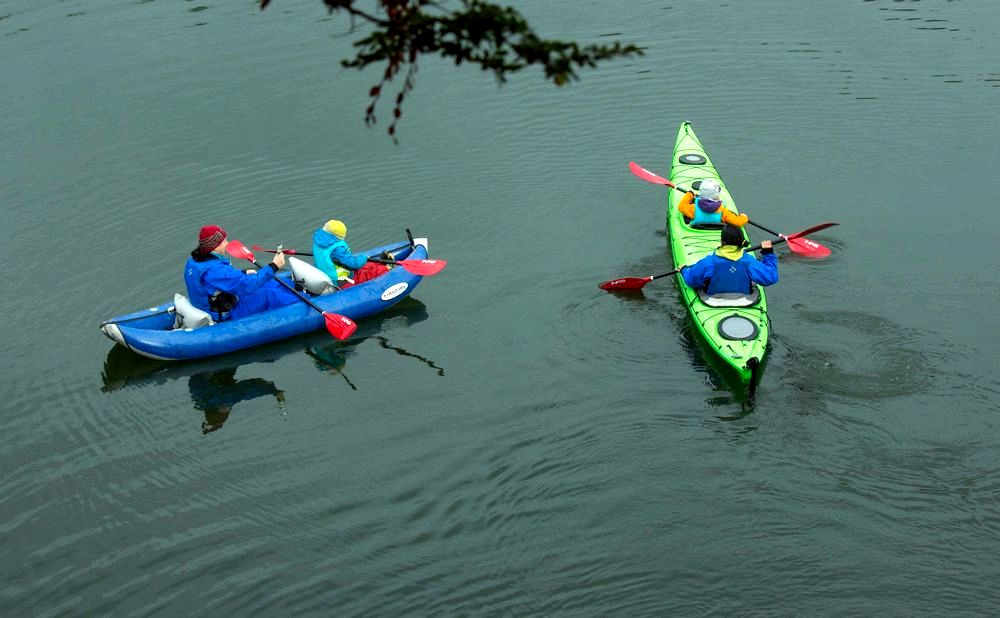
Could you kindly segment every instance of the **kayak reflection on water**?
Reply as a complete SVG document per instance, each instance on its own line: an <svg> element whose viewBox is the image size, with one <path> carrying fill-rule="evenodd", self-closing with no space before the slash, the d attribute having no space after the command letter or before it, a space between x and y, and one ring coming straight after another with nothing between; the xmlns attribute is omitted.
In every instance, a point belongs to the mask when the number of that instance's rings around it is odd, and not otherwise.
<svg viewBox="0 0 1000 618"><path fill-rule="evenodd" d="M317 369L324 371L341 375L352 390L358 391L357 386L351 381L343 370L346 365L347 358L355 353L357 342L350 342L345 344L321 346L308 346L305 351L307 355L311 356Z"/></svg>
<svg viewBox="0 0 1000 618"><path fill-rule="evenodd" d="M327 332L319 332L225 355L185 362L155 360L135 354L122 345L115 345L109 350L101 376L103 392L110 394L127 389L143 389L158 388L176 380L188 377L190 396L195 408L203 412L205 417L202 429L206 434L219 429L226 421L237 403L265 396L274 396L280 410L284 410L284 393L272 381L261 378L236 379L238 368L265 363L276 363L291 355L304 351L312 358L317 369L325 373L339 373L353 390L359 390L344 372L347 361L365 341L374 340L381 348L394 351L398 355L416 359L435 370L439 376L444 376L444 370L428 359L391 344L386 334L396 329L405 329L429 318L424 304L410 296L378 316L362 321L353 338L342 342L331 342Z"/></svg>
<svg viewBox="0 0 1000 618"><path fill-rule="evenodd" d="M225 355L183 362L155 360L134 353L122 345L115 345L108 352L101 376L103 392L110 393L127 388L145 388L200 373L228 370L255 363L276 363L290 355L306 350L313 357L332 354L332 358L341 360L322 364L317 363L317 368L325 372L332 365L342 364L352 354L355 347L373 336L377 336L383 347L400 350L387 345L387 339L381 334L397 329L408 328L429 318L426 306L416 298L408 297L381 314L360 323L358 330L350 340L331 344L329 334L323 331Z"/></svg>
<svg viewBox="0 0 1000 618"><path fill-rule="evenodd" d="M204 434L218 430L226 422L235 404L265 396L274 396L280 410L284 409L284 392L276 387L274 383L263 378L235 379L237 368L194 374L189 379L189 391L195 408L202 411L206 415L201 427Z"/></svg>
<svg viewBox="0 0 1000 618"><path fill-rule="evenodd" d="M436 370L439 376L445 376L445 370L438 366L432 361L420 355L412 353L400 347L391 345L386 337L379 335L369 336L359 340L355 339L347 343L341 343L322 346L309 346L305 352L314 359L315 366L320 370L337 373L343 377L352 390L358 391L357 386L351 381L343 370L346 365L347 359L355 353L358 345L371 337L375 339L383 349L392 350L402 356L411 357Z"/></svg>

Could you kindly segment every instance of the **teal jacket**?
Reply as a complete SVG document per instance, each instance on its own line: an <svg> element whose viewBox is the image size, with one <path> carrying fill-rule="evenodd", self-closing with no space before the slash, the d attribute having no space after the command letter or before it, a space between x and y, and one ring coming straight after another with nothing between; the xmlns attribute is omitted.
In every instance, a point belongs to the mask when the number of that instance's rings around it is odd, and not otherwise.
<svg viewBox="0 0 1000 618"><path fill-rule="evenodd" d="M339 265L351 271L355 271L362 267L368 260L366 254L352 254L349 246L346 241L328 232L321 227L314 232L313 239L313 253L315 265L333 280L344 279L338 275L336 266Z"/></svg>

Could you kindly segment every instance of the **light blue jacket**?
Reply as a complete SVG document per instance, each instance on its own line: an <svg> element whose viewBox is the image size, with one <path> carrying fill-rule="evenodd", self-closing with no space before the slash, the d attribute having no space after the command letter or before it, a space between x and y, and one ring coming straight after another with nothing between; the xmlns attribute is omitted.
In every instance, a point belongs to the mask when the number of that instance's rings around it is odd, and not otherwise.
<svg viewBox="0 0 1000 618"><path fill-rule="evenodd" d="M337 264L351 271L355 271L362 267L368 260L366 254L352 254L348 242L328 232L321 227L314 232L313 239L313 253L315 265L334 281L345 278L338 275Z"/></svg>
<svg viewBox="0 0 1000 618"><path fill-rule="evenodd" d="M722 210L725 206L721 206L714 212L706 212L699 207L700 196L694 200L694 217L689 225L694 227L709 224L719 225L723 223L722 216Z"/></svg>

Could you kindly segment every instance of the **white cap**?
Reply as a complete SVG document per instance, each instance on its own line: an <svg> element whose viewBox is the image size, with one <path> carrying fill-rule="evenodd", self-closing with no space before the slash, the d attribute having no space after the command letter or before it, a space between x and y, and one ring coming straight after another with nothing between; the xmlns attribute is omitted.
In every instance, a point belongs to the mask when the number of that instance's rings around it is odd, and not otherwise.
<svg viewBox="0 0 1000 618"><path fill-rule="evenodd" d="M717 181L709 179L710 180L703 180L699 186L698 195L700 197L713 200L720 200L721 187Z"/></svg>

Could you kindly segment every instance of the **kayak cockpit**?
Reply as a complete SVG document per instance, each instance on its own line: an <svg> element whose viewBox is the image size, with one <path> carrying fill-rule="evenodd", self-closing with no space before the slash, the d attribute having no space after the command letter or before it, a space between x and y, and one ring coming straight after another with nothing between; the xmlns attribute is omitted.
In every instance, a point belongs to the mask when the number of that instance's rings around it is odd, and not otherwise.
<svg viewBox="0 0 1000 618"><path fill-rule="evenodd" d="M761 298L760 289L757 285L753 285L750 294L734 293L722 293L710 295L703 288L697 291L700 300L706 305L712 307L749 307L757 304Z"/></svg>
<svg viewBox="0 0 1000 618"><path fill-rule="evenodd" d="M713 231L719 231L723 229L724 225L721 223L702 223L695 225L690 224L692 220L685 216L683 217L685 225L691 230L706 231L706 230Z"/></svg>

